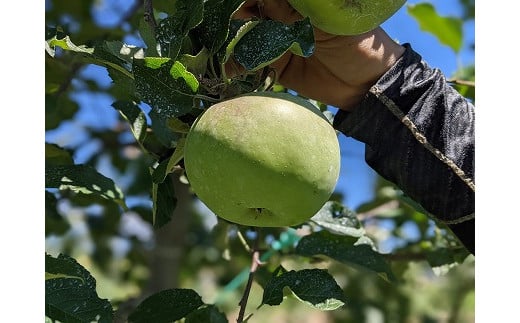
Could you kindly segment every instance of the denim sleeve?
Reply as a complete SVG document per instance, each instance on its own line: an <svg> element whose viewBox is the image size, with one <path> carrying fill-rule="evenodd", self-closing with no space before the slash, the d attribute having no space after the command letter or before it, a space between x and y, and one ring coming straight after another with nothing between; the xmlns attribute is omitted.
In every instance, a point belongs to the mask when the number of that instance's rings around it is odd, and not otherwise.
<svg viewBox="0 0 520 323"><path fill-rule="evenodd" d="M474 106L449 85L441 72L437 69L431 68L408 44L404 44L405 52L392 68L383 75L369 91L361 103L351 112L339 111L334 118L334 127L346 135L365 143L365 158L368 164L384 178L394 183L406 194L418 203L433 217L447 224L469 250L474 254L474 213L475 195L474 172Z"/></svg>

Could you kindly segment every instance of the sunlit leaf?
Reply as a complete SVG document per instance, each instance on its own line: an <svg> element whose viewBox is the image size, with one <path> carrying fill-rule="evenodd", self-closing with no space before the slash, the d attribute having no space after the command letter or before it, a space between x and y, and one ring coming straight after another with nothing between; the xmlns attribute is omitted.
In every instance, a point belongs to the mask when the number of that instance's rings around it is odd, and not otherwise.
<svg viewBox="0 0 520 323"><path fill-rule="evenodd" d="M453 49L455 52L459 52L463 43L463 29L462 27L463 23L462 19L453 17L444 17L439 15L432 4L428 3L420 3L416 4L410 4L407 6L409 14L418 22L421 29L434 35L441 43L446 45Z"/></svg>
<svg viewBox="0 0 520 323"><path fill-rule="evenodd" d="M128 318L129 323L148 323L152 322L157 323L169 323L183 318L188 314L194 311L204 304L200 296L194 291L190 289L167 289L159 292L150 296L141 302Z"/></svg>
<svg viewBox="0 0 520 323"><path fill-rule="evenodd" d="M55 320L63 322L83 322L88 323L93 321L103 323L113 322L113 312L112 307L108 300L99 298L96 291L96 282L89 272L72 258L62 254L55 258L47 254L45 256L45 315Z"/></svg>

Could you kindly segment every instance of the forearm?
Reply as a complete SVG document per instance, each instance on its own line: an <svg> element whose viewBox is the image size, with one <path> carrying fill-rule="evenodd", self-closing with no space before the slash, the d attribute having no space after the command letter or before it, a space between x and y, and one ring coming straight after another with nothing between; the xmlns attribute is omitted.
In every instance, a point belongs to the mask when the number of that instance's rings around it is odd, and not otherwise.
<svg viewBox="0 0 520 323"><path fill-rule="evenodd" d="M397 185L406 194L419 203L432 215L450 226L474 219L474 107L448 85L440 71L429 67L421 60L420 56L408 47L401 59L373 85L362 101L351 112L339 111L334 121L334 126L345 134L366 143L366 162L382 176ZM462 241L471 249L469 236Z"/></svg>

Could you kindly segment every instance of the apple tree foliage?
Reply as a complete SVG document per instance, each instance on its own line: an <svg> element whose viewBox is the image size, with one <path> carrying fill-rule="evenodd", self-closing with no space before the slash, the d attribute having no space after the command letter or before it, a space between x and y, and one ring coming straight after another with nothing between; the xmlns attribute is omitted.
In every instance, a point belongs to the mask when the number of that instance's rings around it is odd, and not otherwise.
<svg viewBox="0 0 520 323"><path fill-rule="evenodd" d="M306 57L313 54L314 42L310 21L306 19L289 26L270 20L239 21L230 18L243 0L175 0L133 1L129 7L118 1L46 1L45 60L45 225L46 243L45 266L46 320L65 322L225 322L236 319L239 307L252 322L264 312L279 310L271 307L295 300L315 311L326 311L328 318L344 322L365 322L371 309L376 309L390 322L402 322L413 315L432 320L437 314L416 304L409 272L421 275L426 271L438 274L443 291L452 296L432 296L454 320L461 314L462 301L473 289L472 258L446 228L428 218L417 205L389 183L381 179L376 183L374 199L353 211L343 204L341 193L335 194L315 216L301 226L255 230L218 220L201 207L191 191L184 175L183 152L186 134L196 117L212 104L240 94L256 91L288 91L273 81L273 74L268 65L287 51ZM410 5L405 8L424 31L437 37L439 42L458 52L463 45L463 23L474 18L474 1L460 1L465 11L462 17L441 17L430 2ZM474 66L462 66L452 78L455 87L469 99L474 100ZM232 58L247 70L239 76L230 79L222 66ZM391 252L380 251L383 241L394 241ZM252 254L261 262L250 276ZM406 237L406 227L414 227L416 238ZM258 299L246 306L249 294L257 293ZM325 105L312 101L330 116ZM83 121L90 108L90 116L91 122ZM205 276L214 278L204 285Z"/></svg>

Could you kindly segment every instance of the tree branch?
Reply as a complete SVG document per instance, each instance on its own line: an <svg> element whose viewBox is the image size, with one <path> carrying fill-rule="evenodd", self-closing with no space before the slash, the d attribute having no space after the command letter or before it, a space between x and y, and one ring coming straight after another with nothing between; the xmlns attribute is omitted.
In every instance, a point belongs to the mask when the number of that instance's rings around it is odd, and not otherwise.
<svg viewBox="0 0 520 323"><path fill-rule="evenodd" d="M155 30L157 26L154 15L153 11L153 7L152 0L144 0L144 19L149 25L155 36Z"/></svg>
<svg viewBox="0 0 520 323"><path fill-rule="evenodd" d="M237 323L243 323L244 321L245 312L248 299L251 289L255 272L262 263L260 260L260 253L258 249L258 244L259 238L258 234L257 234L252 252L252 258L250 270L248 279L244 293L239 303L240 307L239 316L238 314Z"/></svg>

